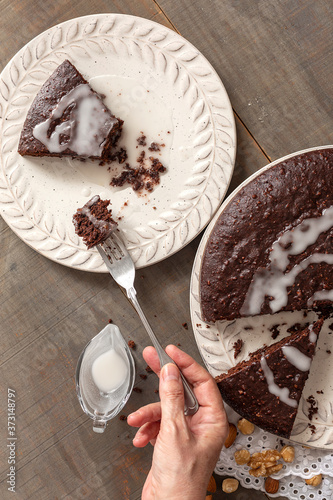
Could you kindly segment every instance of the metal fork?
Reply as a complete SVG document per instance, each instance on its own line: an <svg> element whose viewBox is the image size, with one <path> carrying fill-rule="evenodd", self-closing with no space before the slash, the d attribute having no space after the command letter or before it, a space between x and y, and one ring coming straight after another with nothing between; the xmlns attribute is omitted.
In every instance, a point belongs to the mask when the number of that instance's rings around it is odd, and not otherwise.
<svg viewBox="0 0 333 500"><path fill-rule="evenodd" d="M133 305L139 316L158 354L161 368L168 363L175 363L167 354L160 344L153 331L136 297L136 291L134 287L135 271L135 267L132 259L119 235L115 231L101 244L96 247L106 265L108 270L115 281L126 290L127 295ZM181 372L180 373L184 388L185 405L184 412L185 415L192 415L196 413L199 407L198 402L189 384Z"/></svg>

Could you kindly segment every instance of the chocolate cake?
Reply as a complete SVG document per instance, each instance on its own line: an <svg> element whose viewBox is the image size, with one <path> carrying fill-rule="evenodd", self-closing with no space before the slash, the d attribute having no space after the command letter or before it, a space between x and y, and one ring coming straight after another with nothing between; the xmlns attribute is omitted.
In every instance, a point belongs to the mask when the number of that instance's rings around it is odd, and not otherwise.
<svg viewBox="0 0 333 500"><path fill-rule="evenodd" d="M286 438L290 437L300 398L309 373L311 362L314 355L319 332L323 322L323 318L303 330L293 334L268 347L263 347L250 355L250 359L239 363L225 374L220 375L216 379L223 398L229 405L243 417L249 420L254 424L267 431Z"/></svg>
<svg viewBox="0 0 333 500"><path fill-rule="evenodd" d="M92 89L88 83L75 67L66 59L54 72L44 84L36 96L29 110L21 133L18 150L21 155L62 157L67 156L82 159L89 158L107 162L111 161L112 151L121 134L123 121L115 117L104 104L101 96Z"/></svg>
<svg viewBox="0 0 333 500"><path fill-rule="evenodd" d="M333 149L328 148L297 155L265 170L242 188L230 201L217 221L206 245L202 262L200 280L200 293L202 317L207 322L273 313L283 310L289 311L314 309L328 316L333 310Z"/></svg>
<svg viewBox="0 0 333 500"><path fill-rule="evenodd" d="M75 228L75 232L81 237L82 237L88 249L105 241L116 228L117 224L112 218L112 212L107 208L110 203L110 200L101 200L97 194L81 208L79 208L73 217L73 221Z"/></svg>

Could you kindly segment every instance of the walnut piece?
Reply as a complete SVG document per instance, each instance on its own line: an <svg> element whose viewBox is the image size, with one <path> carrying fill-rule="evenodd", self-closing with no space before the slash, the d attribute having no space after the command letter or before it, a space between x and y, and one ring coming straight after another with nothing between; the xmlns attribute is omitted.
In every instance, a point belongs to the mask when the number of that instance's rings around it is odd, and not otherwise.
<svg viewBox="0 0 333 500"><path fill-rule="evenodd" d="M236 451L234 454L235 460L237 465L244 465L248 464L249 460L250 460L251 456L249 451L245 449L243 449Z"/></svg>
<svg viewBox="0 0 333 500"><path fill-rule="evenodd" d="M295 451L294 447L289 445L285 445L280 451L280 453L283 459L286 463L291 463L294 461L295 455Z"/></svg>
<svg viewBox="0 0 333 500"><path fill-rule="evenodd" d="M235 479L231 478L227 478L229 479L225 479L222 484L222 490L226 493L231 493L235 492L238 488L239 484L239 481Z"/></svg>
<svg viewBox="0 0 333 500"><path fill-rule="evenodd" d="M241 433L245 435L249 435L253 433L255 428L254 424L243 418L238 421L238 428Z"/></svg>
<svg viewBox="0 0 333 500"><path fill-rule="evenodd" d="M252 455L248 463L251 468L249 472L251 476L258 477L267 477L278 472L283 468L283 464L276 463L282 458L280 452L274 449L268 449L270 450L265 450L261 453L257 452Z"/></svg>
<svg viewBox="0 0 333 500"><path fill-rule="evenodd" d="M306 484L313 486L319 486L321 484L322 480L322 474L318 474L320 475L316 475L310 478L305 480Z"/></svg>

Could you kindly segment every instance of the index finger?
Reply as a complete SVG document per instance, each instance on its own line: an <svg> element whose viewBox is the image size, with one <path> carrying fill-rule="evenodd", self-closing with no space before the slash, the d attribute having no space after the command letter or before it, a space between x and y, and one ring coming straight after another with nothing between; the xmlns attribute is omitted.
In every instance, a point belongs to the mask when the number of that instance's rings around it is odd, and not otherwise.
<svg viewBox="0 0 333 500"><path fill-rule="evenodd" d="M173 359L185 377L192 386L200 406L208 406L218 408L223 407L222 398L216 383L212 376L190 356L173 345L169 345L165 350L169 356ZM158 376L159 374L159 362L157 353L154 348L150 347L144 350L143 354L145 359Z"/></svg>

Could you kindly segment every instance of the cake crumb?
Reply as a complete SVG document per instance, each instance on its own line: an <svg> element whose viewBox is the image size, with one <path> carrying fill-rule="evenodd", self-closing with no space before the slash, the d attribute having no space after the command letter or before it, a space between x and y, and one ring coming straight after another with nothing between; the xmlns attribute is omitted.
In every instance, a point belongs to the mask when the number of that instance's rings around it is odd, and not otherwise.
<svg viewBox="0 0 333 500"><path fill-rule="evenodd" d="M310 428L312 436L314 433L315 435L316 430L316 426L312 424L308 424L309 429Z"/></svg>
<svg viewBox="0 0 333 500"><path fill-rule="evenodd" d="M147 372L148 373L153 373L153 370L152 369L148 364L145 369Z"/></svg>
<svg viewBox="0 0 333 500"><path fill-rule="evenodd" d="M122 413L119 417L119 420L124 421L128 420L127 419L127 416L123 414Z"/></svg>
<svg viewBox="0 0 333 500"><path fill-rule="evenodd" d="M159 392L158 389L155 389L154 392L156 394L160 393Z"/></svg>
<svg viewBox="0 0 333 500"><path fill-rule="evenodd" d="M185 321L184 323L182 323L183 328L187 330L188 330L188 325Z"/></svg>
<svg viewBox="0 0 333 500"><path fill-rule="evenodd" d="M241 352L242 348L244 343L242 339L238 339L233 345L234 353L234 359L236 359Z"/></svg>
<svg viewBox="0 0 333 500"><path fill-rule="evenodd" d="M140 378L144 380L148 379L147 378L147 375L145 374L139 374Z"/></svg>
<svg viewBox="0 0 333 500"><path fill-rule="evenodd" d="M129 340L128 342L128 346L132 349L134 349L136 346L135 342L133 340Z"/></svg>
<svg viewBox="0 0 333 500"><path fill-rule="evenodd" d="M110 318L109 317L108 323L111 324L113 323L113 320Z"/></svg>
<svg viewBox="0 0 333 500"><path fill-rule="evenodd" d="M317 403L314 397L315 396L310 395L307 399L306 401L308 402L310 406L308 412L308 417L311 422L312 420L314 415L317 414L319 409L318 408Z"/></svg>
<svg viewBox="0 0 333 500"><path fill-rule="evenodd" d="M141 136L137 138L138 145L145 146L146 146L146 136L142 134Z"/></svg>
<svg viewBox="0 0 333 500"><path fill-rule="evenodd" d="M160 147L159 144L155 143L157 142L152 142L149 148L147 149L150 151L155 151L153 152L160 151Z"/></svg>
<svg viewBox="0 0 333 500"><path fill-rule="evenodd" d="M142 389L138 387L134 387L133 390L134 392L138 393L142 393Z"/></svg>
<svg viewBox="0 0 333 500"><path fill-rule="evenodd" d="M271 336L274 341L277 337L278 337L280 333L279 328L280 325L276 324L274 325L270 328L270 332L273 334Z"/></svg>

